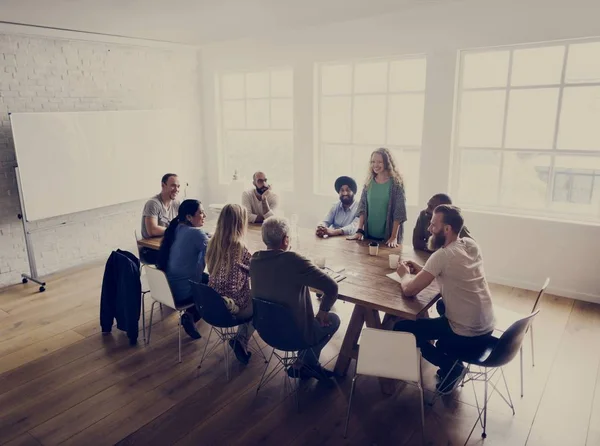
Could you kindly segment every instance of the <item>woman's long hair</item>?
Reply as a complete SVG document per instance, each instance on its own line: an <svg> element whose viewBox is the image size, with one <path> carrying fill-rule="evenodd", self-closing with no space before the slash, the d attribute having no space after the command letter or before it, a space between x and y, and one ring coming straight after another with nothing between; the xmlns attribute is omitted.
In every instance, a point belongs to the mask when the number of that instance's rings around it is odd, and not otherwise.
<svg viewBox="0 0 600 446"><path fill-rule="evenodd" d="M209 242L206 255L206 261L209 274L214 274L222 268L225 268L225 274L229 275L233 265L240 261L245 247L244 238L247 229L248 219L247 209L237 204L227 204L222 209L219 216L215 232Z"/></svg>
<svg viewBox="0 0 600 446"><path fill-rule="evenodd" d="M368 188L374 179L376 175L373 171L371 165L371 161L374 155L378 154L382 156L384 164L384 168L387 172L390 178L397 184L401 186L404 186L403 178L398 169L391 153L389 149L385 148L380 148L373 151L371 154L369 161L369 169L367 177L365 180L365 186Z"/></svg>
<svg viewBox="0 0 600 446"><path fill-rule="evenodd" d="M157 266L159 270L167 271L171 248L175 240L176 230L179 224L185 224L191 227L191 222L187 219L188 215L193 217L201 206L201 202L193 199L186 199L180 204L177 217L172 220L166 230L160 247L157 262Z"/></svg>

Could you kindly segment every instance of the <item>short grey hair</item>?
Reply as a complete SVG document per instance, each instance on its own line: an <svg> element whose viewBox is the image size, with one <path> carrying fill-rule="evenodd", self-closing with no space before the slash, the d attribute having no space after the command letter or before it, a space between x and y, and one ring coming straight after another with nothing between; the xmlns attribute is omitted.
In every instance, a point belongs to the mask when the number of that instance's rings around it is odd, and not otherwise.
<svg viewBox="0 0 600 446"><path fill-rule="evenodd" d="M276 249L280 247L285 236L289 236L290 232L290 228L288 220L285 218L276 216L272 216L263 221L262 228L262 238L267 247L271 249Z"/></svg>

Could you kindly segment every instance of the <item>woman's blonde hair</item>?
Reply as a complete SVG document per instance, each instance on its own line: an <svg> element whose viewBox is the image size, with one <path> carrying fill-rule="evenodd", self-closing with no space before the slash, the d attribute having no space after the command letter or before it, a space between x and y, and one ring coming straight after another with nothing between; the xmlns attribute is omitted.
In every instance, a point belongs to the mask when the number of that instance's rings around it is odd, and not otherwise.
<svg viewBox="0 0 600 446"><path fill-rule="evenodd" d="M395 183L404 186L403 178L398 169L391 153L389 149L385 148L380 148L373 151L370 156L369 161L369 169L367 177L365 181L365 186L368 188L374 179L376 175L373 171L371 167L371 161L374 155L378 154L382 156L384 164L384 168Z"/></svg>
<svg viewBox="0 0 600 446"><path fill-rule="evenodd" d="M246 246L244 240L248 222L247 209L237 204L227 204L222 209L219 216L215 232L209 242L206 255L206 261L209 274L213 274L220 269L224 267L227 275L230 274L232 266L241 260L242 254Z"/></svg>

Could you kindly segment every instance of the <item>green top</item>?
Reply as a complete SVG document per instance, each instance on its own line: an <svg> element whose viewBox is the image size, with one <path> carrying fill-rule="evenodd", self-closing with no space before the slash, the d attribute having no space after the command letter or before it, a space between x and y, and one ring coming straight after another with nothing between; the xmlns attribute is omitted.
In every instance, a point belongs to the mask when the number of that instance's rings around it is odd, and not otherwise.
<svg viewBox="0 0 600 446"><path fill-rule="evenodd" d="M371 181L367 193L367 211L368 219L367 223L368 231L368 236L375 238L384 239L386 235L386 224L389 200L390 193L390 189L392 182L390 178L389 180L382 184L378 184L375 180Z"/></svg>

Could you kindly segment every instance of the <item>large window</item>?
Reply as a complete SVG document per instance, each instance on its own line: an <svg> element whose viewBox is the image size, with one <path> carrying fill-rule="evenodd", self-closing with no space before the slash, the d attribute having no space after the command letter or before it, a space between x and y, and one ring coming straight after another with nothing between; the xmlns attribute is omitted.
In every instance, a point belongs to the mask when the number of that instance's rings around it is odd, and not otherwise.
<svg viewBox="0 0 600 446"><path fill-rule="evenodd" d="M317 193L332 194L334 179L341 175L352 175L360 186L368 175L370 152L379 147L386 147L392 150L400 172L404 175L408 203L418 202L418 183L423 125L424 101L426 74L426 61L424 56L412 57L377 59L320 64L316 67L315 160L315 188Z"/></svg>
<svg viewBox="0 0 600 446"><path fill-rule="evenodd" d="M476 207L583 220L600 218L600 41L570 41L531 46L523 46L461 53L455 126L453 187L458 202Z"/></svg>
<svg viewBox="0 0 600 446"><path fill-rule="evenodd" d="M292 69L273 69L264 71L223 73L217 76L217 114L219 121L219 142L220 146L219 167L219 177L221 182L229 182L236 169L242 178L249 179L256 170L263 170L267 175L270 183L275 185L280 190L291 190L293 186L293 78Z"/></svg>

